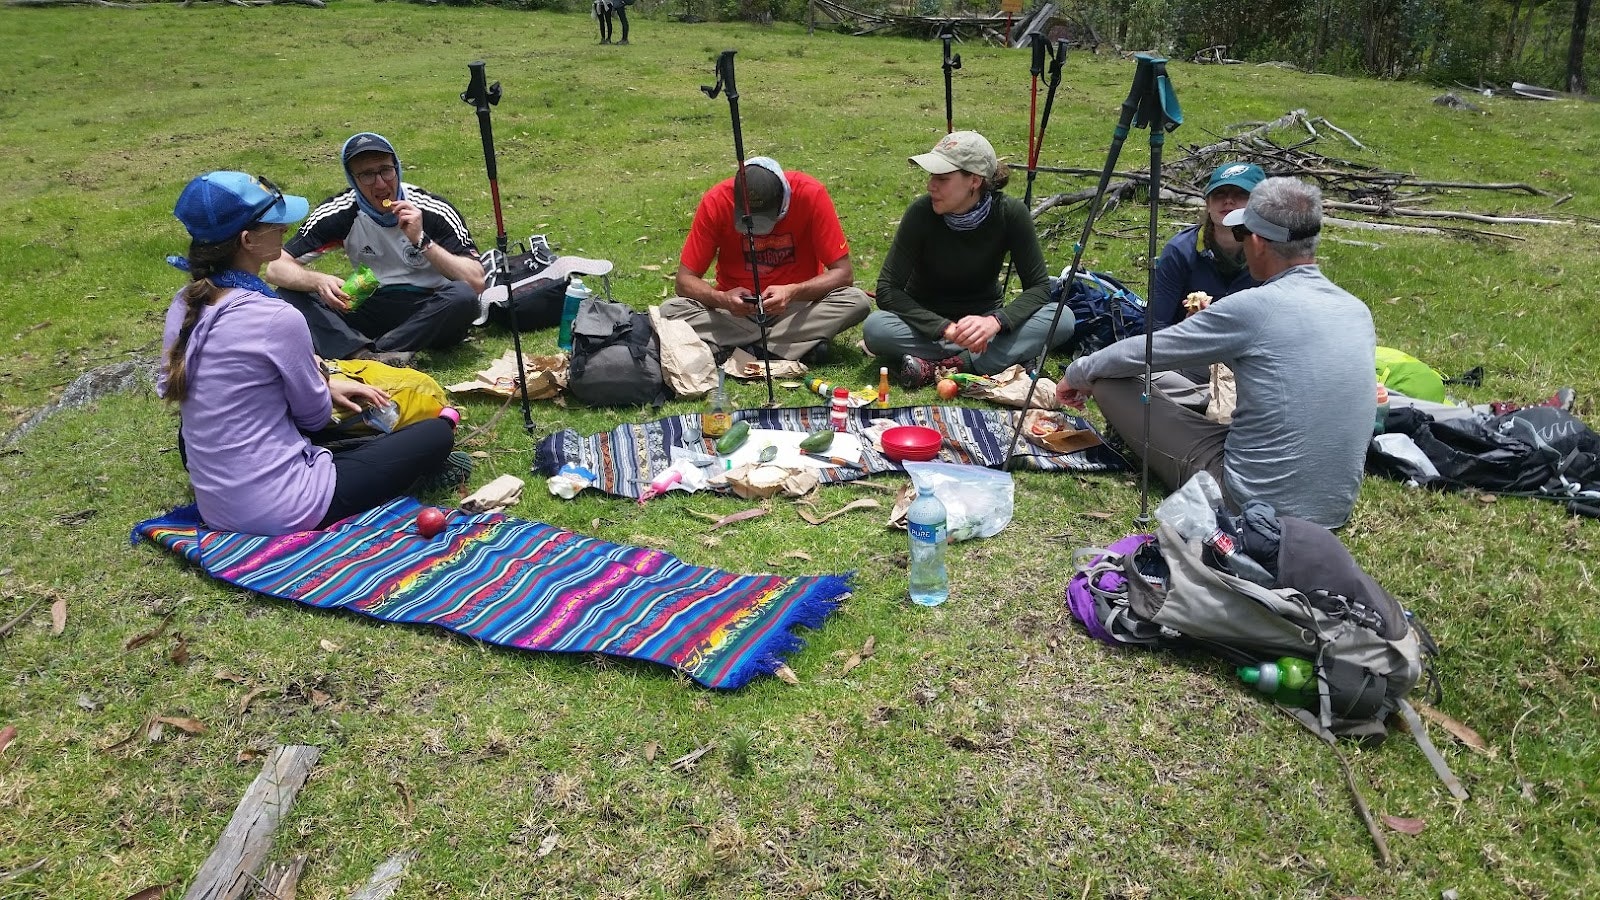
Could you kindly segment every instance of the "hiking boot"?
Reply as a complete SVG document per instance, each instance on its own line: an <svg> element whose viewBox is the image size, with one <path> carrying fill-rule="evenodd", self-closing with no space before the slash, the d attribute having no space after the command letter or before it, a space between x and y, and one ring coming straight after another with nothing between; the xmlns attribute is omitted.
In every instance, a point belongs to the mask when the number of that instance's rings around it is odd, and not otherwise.
<svg viewBox="0 0 1600 900"><path fill-rule="evenodd" d="M470 477L474 467L472 457L463 451L455 450L448 454L438 470L431 474L423 476L413 484L411 493L416 495L451 491L466 484Z"/></svg>
<svg viewBox="0 0 1600 900"><path fill-rule="evenodd" d="M945 374L964 371L964 365L960 354L938 360L930 360L910 355L902 356L899 378L901 386L906 389L916 389L932 384Z"/></svg>

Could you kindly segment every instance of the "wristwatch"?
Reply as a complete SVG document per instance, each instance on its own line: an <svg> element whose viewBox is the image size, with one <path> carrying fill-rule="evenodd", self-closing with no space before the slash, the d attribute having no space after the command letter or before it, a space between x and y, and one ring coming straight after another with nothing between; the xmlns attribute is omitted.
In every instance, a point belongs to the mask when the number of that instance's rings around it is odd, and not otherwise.
<svg viewBox="0 0 1600 900"><path fill-rule="evenodd" d="M428 247L433 244L433 239L425 232L424 232L419 243L412 245L406 249L406 253L408 257L415 258L420 257Z"/></svg>

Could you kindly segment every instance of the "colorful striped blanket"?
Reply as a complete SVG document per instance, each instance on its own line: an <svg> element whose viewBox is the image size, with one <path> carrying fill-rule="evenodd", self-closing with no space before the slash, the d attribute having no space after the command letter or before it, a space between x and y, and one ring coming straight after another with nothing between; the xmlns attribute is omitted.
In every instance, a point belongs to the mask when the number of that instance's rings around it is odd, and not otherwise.
<svg viewBox="0 0 1600 900"><path fill-rule="evenodd" d="M608 432L585 436L571 429L549 435L537 446L533 471L549 477L571 462L599 475L594 487L608 494L638 499L652 476L671 465L671 447L685 447L710 451L713 443L701 435L699 414L671 416L645 423L622 425ZM890 419L901 424L923 425L940 431L948 439L939 460L999 468L1004 462L1016 411L948 406L917 406L885 409L863 408L850 410L850 429L860 432L874 419ZM1103 445L1062 455L1019 440L1016 455L1016 466L1048 471L1114 471L1126 468L1121 458ZM751 427L806 432L830 426L827 406L739 410L733 419L750 423ZM903 467L864 445L861 470L839 467L818 469L823 484L847 481L882 472L903 471ZM1075 428L1090 428L1088 421L1074 417Z"/></svg>
<svg viewBox="0 0 1600 900"><path fill-rule="evenodd" d="M173 553L220 580L251 591L320 608L343 608L389 622L437 625L486 642L519 649L603 654L658 663L679 670L706 687L731 690L775 669L805 642L789 630L797 624L816 629L849 591L848 576L743 575L685 563L663 551L609 543L543 524L492 514L451 513L444 531L429 540L417 534L413 520L421 505L408 497L321 530L266 537L208 530L192 505L136 525L131 533Z"/></svg>

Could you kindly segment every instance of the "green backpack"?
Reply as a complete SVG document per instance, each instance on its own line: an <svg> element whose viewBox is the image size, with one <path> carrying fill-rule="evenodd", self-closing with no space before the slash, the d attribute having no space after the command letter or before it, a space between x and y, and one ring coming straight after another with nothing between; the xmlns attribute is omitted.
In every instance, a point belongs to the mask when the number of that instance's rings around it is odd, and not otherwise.
<svg viewBox="0 0 1600 900"><path fill-rule="evenodd" d="M1376 380L1389 389L1410 398L1442 403L1446 401L1444 378L1440 373L1413 356L1392 348L1377 346L1375 357Z"/></svg>

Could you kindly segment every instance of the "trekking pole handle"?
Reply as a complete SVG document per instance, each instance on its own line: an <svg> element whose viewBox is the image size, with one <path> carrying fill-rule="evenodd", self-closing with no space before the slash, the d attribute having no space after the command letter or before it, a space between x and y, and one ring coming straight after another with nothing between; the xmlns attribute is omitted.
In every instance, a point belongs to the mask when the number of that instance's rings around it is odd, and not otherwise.
<svg viewBox="0 0 1600 900"><path fill-rule="evenodd" d="M1043 34L1035 32L1029 35L1031 54L1030 73L1032 77L1039 78L1044 74L1047 49L1047 41Z"/></svg>
<svg viewBox="0 0 1600 900"><path fill-rule="evenodd" d="M702 85L700 89L710 98L714 99L721 93L725 91L730 102L737 101L738 95L736 84L734 61L736 50L725 50L720 53L715 64L716 82L713 86Z"/></svg>
<svg viewBox="0 0 1600 900"><path fill-rule="evenodd" d="M1050 66L1050 85L1052 89L1059 85L1062 75L1062 70L1067 54L1067 39L1061 38L1056 42Z"/></svg>

